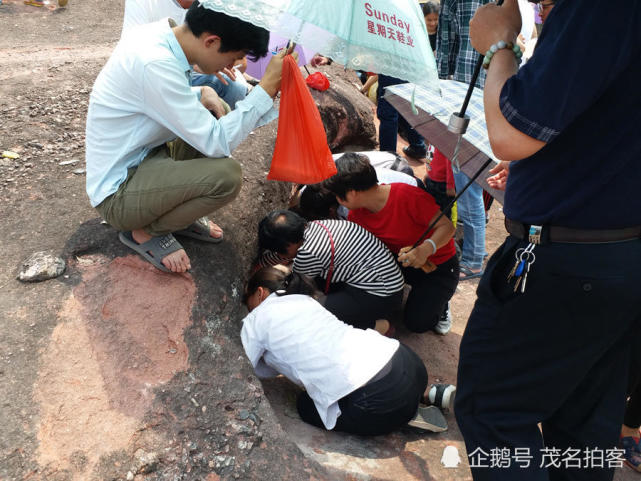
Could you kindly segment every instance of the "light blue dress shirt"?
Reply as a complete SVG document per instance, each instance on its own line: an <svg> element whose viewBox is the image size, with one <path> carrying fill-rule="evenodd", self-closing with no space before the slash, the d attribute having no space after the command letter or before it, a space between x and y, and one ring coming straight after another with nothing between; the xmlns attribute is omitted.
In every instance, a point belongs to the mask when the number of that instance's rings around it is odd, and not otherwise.
<svg viewBox="0 0 641 481"><path fill-rule="evenodd" d="M191 67L171 28L170 21L165 20L133 28L123 36L97 78L91 93L86 128L86 162L87 168L86 189L92 206L97 206L107 197L115 192L127 176L127 169L137 166L154 147L179 137L209 157L228 157L253 129L277 118L272 99L259 85L228 114L218 120L199 102L200 89L190 87L189 78Z"/></svg>

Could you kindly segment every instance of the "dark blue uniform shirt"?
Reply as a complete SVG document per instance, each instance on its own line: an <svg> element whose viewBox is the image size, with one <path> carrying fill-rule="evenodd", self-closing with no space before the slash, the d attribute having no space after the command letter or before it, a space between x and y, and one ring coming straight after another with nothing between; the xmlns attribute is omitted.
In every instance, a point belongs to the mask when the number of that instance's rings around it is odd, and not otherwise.
<svg viewBox="0 0 641 481"><path fill-rule="evenodd" d="M549 15L532 58L518 73L507 81L501 92L500 106L505 117L515 128L532 137L548 143L531 157L511 163L506 191L504 211L508 218L530 224L544 224L587 229L602 229L641 225L641 0L560 0Z"/></svg>

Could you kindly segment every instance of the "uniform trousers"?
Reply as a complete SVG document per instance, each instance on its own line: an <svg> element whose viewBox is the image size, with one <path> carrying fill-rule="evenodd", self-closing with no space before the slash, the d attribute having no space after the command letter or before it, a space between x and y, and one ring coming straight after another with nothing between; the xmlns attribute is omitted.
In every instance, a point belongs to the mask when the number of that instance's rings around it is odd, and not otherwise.
<svg viewBox="0 0 641 481"><path fill-rule="evenodd" d="M600 454L616 447L623 417L631 335L641 319L641 240L599 244L549 243L535 247L536 260L530 267L524 293L514 292L514 282L507 283L507 277L515 262L515 251L528 243L510 236L491 258L477 290L477 299L461 342L455 410L457 420L466 442L475 481L611 480L615 463L604 462L601 469ZM532 456L528 467L514 462L517 449ZM509 459L492 467L492 451L501 450ZM576 460L568 462L572 455L589 459L578 468Z"/></svg>

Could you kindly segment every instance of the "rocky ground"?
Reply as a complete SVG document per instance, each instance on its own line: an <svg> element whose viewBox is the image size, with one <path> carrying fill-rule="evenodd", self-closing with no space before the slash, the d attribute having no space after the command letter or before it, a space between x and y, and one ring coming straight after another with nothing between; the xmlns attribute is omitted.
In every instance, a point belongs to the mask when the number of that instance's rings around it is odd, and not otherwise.
<svg viewBox="0 0 641 481"><path fill-rule="evenodd" d="M0 158L0 224L3 242L0 276L0 480L177 479L214 481L220 479L471 479L468 468L444 469L439 462L444 446L455 444L464 455L463 441L450 413L450 432L426 437L407 431L376 441L319 432L301 424L292 411L289 386L273 382L264 386L254 378L237 343L237 321L243 315L237 298L241 279L235 274L251 255L253 228L259 213L284 203L286 190L264 183L268 159L246 166L246 188L241 195L243 208L221 213L232 240L215 252L191 243L187 245L200 265L189 275L170 278L159 274L122 247L88 204L84 190L84 125L89 93L94 80L119 37L124 1L72 0L66 9L26 7L21 0L3 0L0 10L0 151L16 151L18 159ZM410 336L400 331L401 338L419 352L427 364L432 380L455 382L458 347L474 298L475 281L461 284L453 301L454 327L449 336ZM66 259L67 271L57 280L25 285L15 279L21 262L35 251L50 251ZM495 206L488 232L488 250L492 252L504 236L501 211ZM237 154L241 157L271 149L274 127ZM616 479L633 479L633 472L620 470ZM157 320L169 317L174 320L170 325Z"/></svg>

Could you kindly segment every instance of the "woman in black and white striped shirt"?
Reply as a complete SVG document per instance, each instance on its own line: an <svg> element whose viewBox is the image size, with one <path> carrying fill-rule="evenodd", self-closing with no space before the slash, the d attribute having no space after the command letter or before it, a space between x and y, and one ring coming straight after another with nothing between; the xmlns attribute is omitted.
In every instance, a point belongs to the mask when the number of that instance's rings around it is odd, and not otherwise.
<svg viewBox="0 0 641 481"><path fill-rule="evenodd" d="M400 269L393 255L380 240L355 223L343 220L324 220L308 222L296 213L286 210L272 211L259 223L259 246L268 251L262 257L261 264L270 265L293 262L293 271L322 280L322 285L327 295L323 305L337 317L359 328L376 328L384 332L390 324L376 320L386 320L401 307L404 280Z"/></svg>

